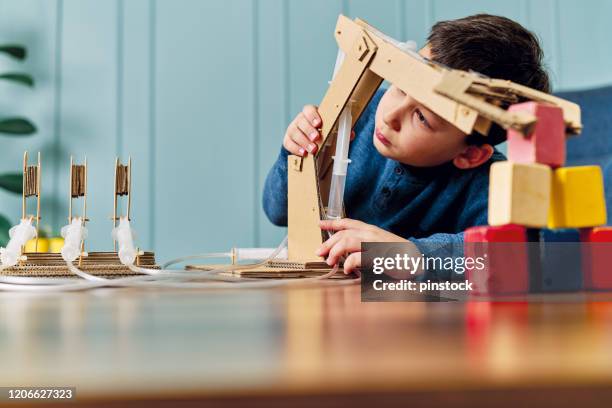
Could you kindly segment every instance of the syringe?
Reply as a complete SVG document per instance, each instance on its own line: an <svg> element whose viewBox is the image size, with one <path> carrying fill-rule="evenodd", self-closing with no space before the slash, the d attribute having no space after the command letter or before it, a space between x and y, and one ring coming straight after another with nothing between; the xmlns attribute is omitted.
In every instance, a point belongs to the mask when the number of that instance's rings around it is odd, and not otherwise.
<svg viewBox="0 0 612 408"><path fill-rule="evenodd" d="M333 156L334 161L328 205L326 215L327 219L338 219L342 218L343 200L348 165L351 161L348 157L352 120L351 105L349 101L342 111L339 119L336 146L335 156ZM342 64L345 56L343 51L339 49L334 70L334 79Z"/></svg>
<svg viewBox="0 0 612 408"><path fill-rule="evenodd" d="M348 157L352 120L351 105L350 100L341 113L339 120L335 155L334 160L328 205L326 215L327 219L338 219L342 218L343 200L348 165L351 161ZM385 39L403 51L417 58L423 58L416 51L416 43L413 41L400 42L384 35L380 33ZM335 65L333 77L334 79L344 60L345 56L343 51L339 49Z"/></svg>

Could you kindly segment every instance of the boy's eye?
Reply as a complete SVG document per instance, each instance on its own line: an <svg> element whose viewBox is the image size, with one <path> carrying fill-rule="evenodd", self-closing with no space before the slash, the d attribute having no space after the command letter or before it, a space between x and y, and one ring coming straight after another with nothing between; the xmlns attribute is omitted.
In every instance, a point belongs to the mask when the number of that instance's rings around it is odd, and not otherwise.
<svg viewBox="0 0 612 408"><path fill-rule="evenodd" d="M425 125L429 127L429 124L426 118L423 114L419 109L416 109L415 112L419 121Z"/></svg>

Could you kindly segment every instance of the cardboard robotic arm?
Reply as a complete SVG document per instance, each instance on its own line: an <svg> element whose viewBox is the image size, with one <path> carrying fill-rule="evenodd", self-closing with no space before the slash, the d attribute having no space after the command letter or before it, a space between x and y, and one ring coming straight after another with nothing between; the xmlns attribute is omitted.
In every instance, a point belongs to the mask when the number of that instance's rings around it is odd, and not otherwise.
<svg viewBox="0 0 612 408"><path fill-rule="evenodd" d="M351 20L340 14L335 31L335 37L339 47L346 55L343 63L319 106L319 113L323 122L321 131L322 137L316 154L302 157L292 155L288 156L288 258L290 263L297 264L319 263L323 260L315 255L315 251L325 239L318 225L319 220L324 218L331 174L331 156L334 147L338 118L350 99L353 126L384 79L387 80L468 135L474 131L486 136L493 121L506 129L512 128L526 135L530 133L536 121L535 117L525 112L509 112L501 106L528 100L548 103L562 108L568 134L578 134L581 130L580 109L578 105L556 97L506 80L492 79L476 73L451 69L399 48L398 43L361 20Z"/></svg>

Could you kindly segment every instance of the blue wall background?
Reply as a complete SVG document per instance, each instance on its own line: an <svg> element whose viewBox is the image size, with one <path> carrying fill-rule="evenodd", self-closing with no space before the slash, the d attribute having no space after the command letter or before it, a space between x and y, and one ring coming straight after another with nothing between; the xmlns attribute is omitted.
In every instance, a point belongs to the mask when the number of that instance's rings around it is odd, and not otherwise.
<svg viewBox="0 0 612 408"><path fill-rule="evenodd" d="M0 113L26 115L38 125L38 135L27 139L0 138L0 171L19 170L23 150L43 153L43 223L57 229L67 221L68 157L73 153L78 161L86 154L90 165L90 249L110 249L110 224L114 156L132 156L134 163L134 222L141 247L154 248L162 258L204 251L223 250L233 246L275 246L286 232L269 224L260 207L262 182L278 151L286 125L305 103L319 103L331 76L337 48L332 35L338 13L361 17L398 39L415 39L421 46L432 23L484 11L511 17L536 32L541 38L556 90L583 88L612 83L612 2L604 0L581 1L565 0L514 1L456 0L73 0L1 0L0 5L0 43L15 42L28 45L30 56L23 66L0 55L0 71L24 69L34 74L38 85L32 90L0 82ZM20 213L20 199L0 191L0 210L17 220Z"/></svg>

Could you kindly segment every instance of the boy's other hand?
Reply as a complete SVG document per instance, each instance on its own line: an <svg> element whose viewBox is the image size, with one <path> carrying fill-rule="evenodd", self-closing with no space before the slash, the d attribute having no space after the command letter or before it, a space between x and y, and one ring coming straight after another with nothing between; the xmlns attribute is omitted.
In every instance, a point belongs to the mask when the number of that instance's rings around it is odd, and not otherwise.
<svg viewBox="0 0 612 408"><path fill-rule="evenodd" d="M285 134L283 142L283 146L292 154L300 156L304 156L308 153L315 153L318 147L316 143L321 137L319 130L322 125L322 121L315 105L305 105L302 110L289 125Z"/></svg>
<svg viewBox="0 0 612 408"><path fill-rule="evenodd" d="M332 231L336 231L318 250L316 255L321 256L327 256L327 264L331 266L339 262L342 256L347 256L344 262L344 273L347 274L357 270L361 265L361 242L407 242L407 240L399 236L378 227L356 220L345 218L338 220L321 220L319 225L322 230Z"/></svg>
<svg viewBox="0 0 612 408"><path fill-rule="evenodd" d="M292 154L304 157L308 153L315 154L318 148L316 142L321 139L320 130L322 126L322 120L315 105L305 105L302 110L289 125L286 131L283 141L284 148ZM351 132L351 141L355 136L354 132Z"/></svg>

